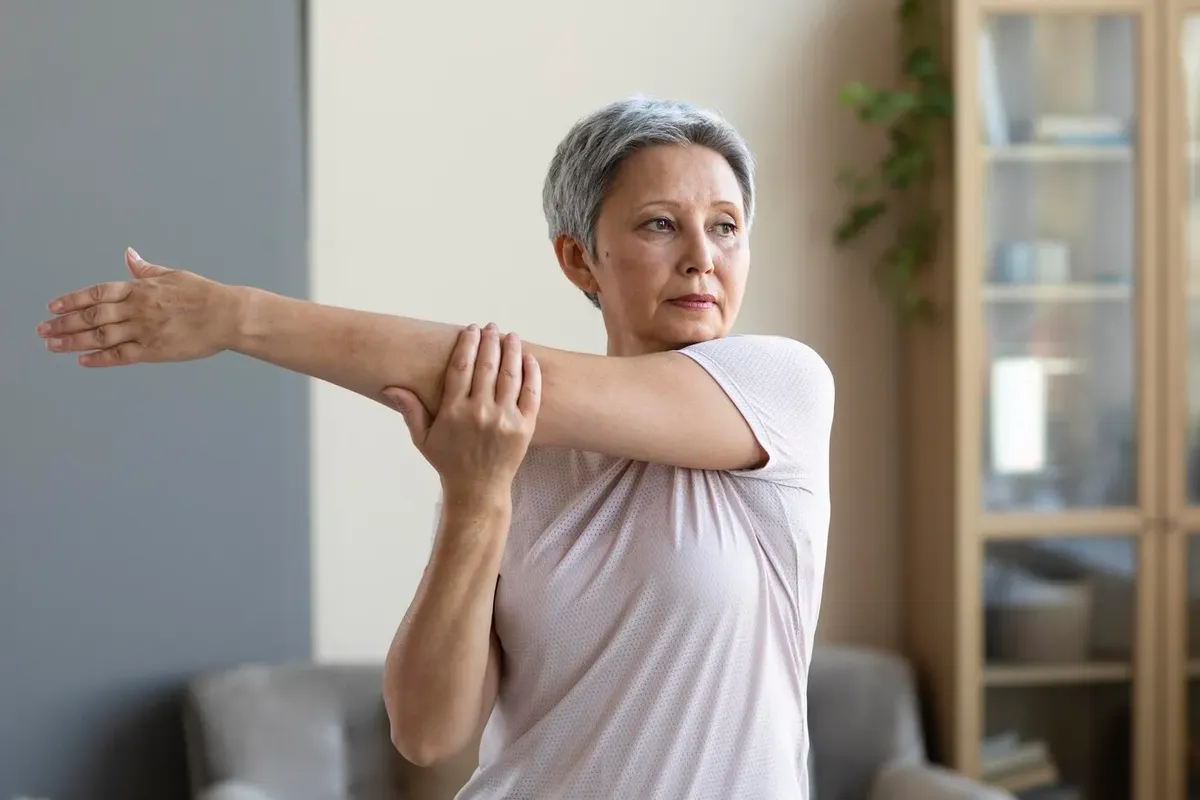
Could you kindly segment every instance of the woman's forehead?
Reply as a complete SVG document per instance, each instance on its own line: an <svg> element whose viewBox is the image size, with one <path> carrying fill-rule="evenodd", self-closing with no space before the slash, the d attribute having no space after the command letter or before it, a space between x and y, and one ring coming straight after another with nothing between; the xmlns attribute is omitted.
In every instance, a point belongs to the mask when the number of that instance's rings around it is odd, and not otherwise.
<svg viewBox="0 0 1200 800"><path fill-rule="evenodd" d="M609 191L610 198L623 204L646 204L659 202L714 205L720 203L729 203L741 208L742 202L740 187L732 168L722 156L711 149L695 145L660 145L639 150L626 158L617 172Z"/></svg>

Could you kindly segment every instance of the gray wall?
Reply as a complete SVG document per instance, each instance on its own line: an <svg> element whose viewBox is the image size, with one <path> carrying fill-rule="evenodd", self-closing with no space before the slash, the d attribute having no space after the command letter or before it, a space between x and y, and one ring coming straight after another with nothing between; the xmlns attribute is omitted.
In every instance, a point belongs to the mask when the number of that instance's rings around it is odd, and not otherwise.
<svg viewBox="0 0 1200 800"><path fill-rule="evenodd" d="M303 379L230 355L200 363L90 372L45 351L33 332L50 296L97 281L123 278L122 249L134 245L147 259L299 296L306 293L302 12L300 0L0 0L0 800L22 793L62 800L183 798L185 779L177 700L182 682L201 669L250 660L308 657L310 649L307 391Z"/></svg>

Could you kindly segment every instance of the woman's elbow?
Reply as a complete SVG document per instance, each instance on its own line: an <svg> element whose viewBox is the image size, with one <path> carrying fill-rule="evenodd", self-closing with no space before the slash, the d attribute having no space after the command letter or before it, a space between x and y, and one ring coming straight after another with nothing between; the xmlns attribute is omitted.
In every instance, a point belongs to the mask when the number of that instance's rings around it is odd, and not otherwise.
<svg viewBox="0 0 1200 800"><path fill-rule="evenodd" d="M433 718L428 714L418 713L419 709L407 707L403 698L397 697L397 693L393 692L386 695L386 707L389 720L390 738L394 747L405 760L419 767L432 767L451 759L466 745L465 741L460 745L445 727L444 721Z"/></svg>
<svg viewBox="0 0 1200 800"><path fill-rule="evenodd" d="M419 767L426 768L434 766L445 760L445 756L429 743L408 734L402 729L392 725L391 740L398 753L407 761Z"/></svg>
<svg viewBox="0 0 1200 800"><path fill-rule="evenodd" d="M437 766L453 759L465 748L467 742L460 742L453 738L423 729L419 726L393 724L391 726L391 741L398 753L407 761L419 767L426 768Z"/></svg>

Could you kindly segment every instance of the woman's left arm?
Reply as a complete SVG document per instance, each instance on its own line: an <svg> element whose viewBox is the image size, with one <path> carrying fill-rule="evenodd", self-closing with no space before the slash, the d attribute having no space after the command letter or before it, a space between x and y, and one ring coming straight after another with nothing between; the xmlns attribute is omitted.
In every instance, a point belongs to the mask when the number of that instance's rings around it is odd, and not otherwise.
<svg viewBox="0 0 1200 800"><path fill-rule="evenodd" d="M191 360L230 350L341 386L386 404L385 388L399 386L411 389L434 415L440 406L442 378L460 327L404 317L346 309L285 297L254 288L223 285L186 271L166 269L128 256L134 280L101 284L61 297L49 306L55 317L38 328L54 352L88 351L80 360L86 366L118 366L137 363ZM573 448L643 461L703 469L741 469L760 465L767 457L766 447L727 393L696 360L675 351L632 357L613 357L572 352L526 343L525 348L542 364L543 398L533 443ZM468 368L451 362L450 369Z"/></svg>

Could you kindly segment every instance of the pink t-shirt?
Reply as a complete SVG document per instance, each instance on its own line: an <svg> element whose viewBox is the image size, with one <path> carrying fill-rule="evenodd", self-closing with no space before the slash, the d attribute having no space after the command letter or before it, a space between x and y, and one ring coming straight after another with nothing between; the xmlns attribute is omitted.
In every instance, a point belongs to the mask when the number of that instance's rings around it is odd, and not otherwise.
<svg viewBox="0 0 1200 800"><path fill-rule="evenodd" d="M829 519L828 460L835 391L830 370L813 349L789 339L767 336L730 336L684 349L730 396L769 455L766 466L754 470L708 471L672 467L556 448L531 448L513 486L514 513L497 589L495 623L504 654L498 698L480 743L480 766L459 795L460 800L524 799L761 800L808 797L807 677L821 598Z"/></svg>

